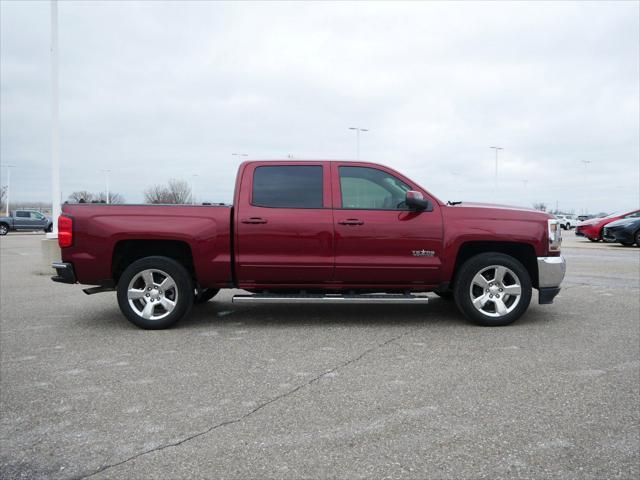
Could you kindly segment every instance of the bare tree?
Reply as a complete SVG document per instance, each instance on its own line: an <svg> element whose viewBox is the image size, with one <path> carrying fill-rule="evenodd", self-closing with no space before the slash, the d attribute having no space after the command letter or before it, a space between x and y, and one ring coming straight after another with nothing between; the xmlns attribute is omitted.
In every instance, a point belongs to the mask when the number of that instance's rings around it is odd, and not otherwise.
<svg viewBox="0 0 640 480"><path fill-rule="evenodd" d="M116 192L109 192L109 204L121 204L125 203L125 198L120 194ZM93 200L105 203L107 202L107 197L106 192L100 192L95 195Z"/></svg>
<svg viewBox="0 0 640 480"><path fill-rule="evenodd" d="M534 209L539 210L543 212L546 212L547 207L545 203L543 202L537 202L539 203L534 203L533 206Z"/></svg>
<svg viewBox="0 0 640 480"><path fill-rule="evenodd" d="M68 201L72 203L90 203L94 198L94 194L88 191L74 191L68 196Z"/></svg>
<svg viewBox="0 0 640 480"><path fill-rule="evenodd" d="M4 185L0 187L0 208L4 209L5 207L6 198L7 190L8 186Z"/></svg>
<svg viewBox="0 0 640 480"><path fill-rule="evenodd" d="M191 203L192 193L189 185L185 180L172 179L168 181L168 185L154 185L148 188L144 191L145 201L146 203L157 204L184 204Z"/></svg>

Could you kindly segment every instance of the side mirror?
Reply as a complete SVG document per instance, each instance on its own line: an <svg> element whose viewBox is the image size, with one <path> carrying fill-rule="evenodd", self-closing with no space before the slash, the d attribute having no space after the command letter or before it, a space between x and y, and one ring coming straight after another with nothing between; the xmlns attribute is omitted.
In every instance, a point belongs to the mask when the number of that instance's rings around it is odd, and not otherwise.
<svg viewBox="0 0 640 480"><path fill-rule="evenodd" d="M415 191L410 190L406 192L406 197L405 202L407 206L413 209L420 210L424 210L431 211L432 209L431 203L423 197L422 193Z"/></svg>

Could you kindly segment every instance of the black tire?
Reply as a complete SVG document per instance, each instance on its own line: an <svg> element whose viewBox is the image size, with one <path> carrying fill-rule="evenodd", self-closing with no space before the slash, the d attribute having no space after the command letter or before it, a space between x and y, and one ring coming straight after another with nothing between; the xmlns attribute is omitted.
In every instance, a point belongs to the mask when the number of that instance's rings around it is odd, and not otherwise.
<svg viewBox="0 0 640 480"><path fill-rule="evenodd" d="M52 230L52 225L48 225L50 226L47 226L44 230L45 233L49 233L52 232L53 228Z"/></svg>
<svg viewBox="0 0 640 480"><path fill-rule="evenodd" d="M192 280L186 269L178 262L170 258L159 256L149 256L136 261L129 265L122 274L118 282L117 293L118 303L122 312L129 321L140 328L153 330L169 328L189 314L193 304L194 289ZM157 270L170 276L175 283L175 289L171 292L176 294L175 305L169 314L160 319L145 319L129 304L128 291L130 282L144 270Z"/></svg>
<svg viewBox="0 0 640 480"><path fill-rule="evenodd" d="M587 237L589 241L593 242L595 243L600 241L600 238L595 238Z"/></svg>
<svg viewBox="0 0 640 480"><path fill-rule="evenodd" d="M0 223L0 236L8 235L7 234L9 230L9 229L8 225L4 223Z"/></svg>
<svg viewBox="0 0 640 480"><path fill-rule="evenodd" d="M500 253L490 252L477 255L466 261L461 267L458 273L454 290L454 295L457 306L469 321L484 326L504 326L512 323L522 316L529 306L532 295L532 286L529 274L521 262L510 256ZM471 293L473 278L479 273L492 266L500 266L505 267L513 272L520 284L521 293L517 304L510 296L507 301L512 301L513 310L499 317L493 317L481 312L473 305ZM495 300L488 300L494 305ZM511 280L511 274L507 274Z"/></svg>
<svg viewBox="0 0 640 480"><path fill-rule="evenodd" d="M622 246L627 247L631 247L635 244L632 242L620 242Z"/></svg>
<svg viewBox="0 0 640 480"><path fill-rule="evenodd" d="M220 289L209 288L201 290L199 294L194 294L194 304L202 304L207 302L217 295Z"/></svg>
<svg viewBox="0 0 640 480"><path fill-rule="evenodd" d="M640 230L638 230L635 234L635 242L637 247L640 247Z"/></svg>

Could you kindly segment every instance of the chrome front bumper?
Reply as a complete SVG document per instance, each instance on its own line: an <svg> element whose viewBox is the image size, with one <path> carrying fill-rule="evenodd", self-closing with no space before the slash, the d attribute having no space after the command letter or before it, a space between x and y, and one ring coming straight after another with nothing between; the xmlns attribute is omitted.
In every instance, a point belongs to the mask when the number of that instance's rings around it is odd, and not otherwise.
<svg viewBox="0 0 640 480"><path fill-rule="evenodd" d="M538 280L539 304L548 304L553 303L554 298L560 292L560 285L565 276L566 268L566 262L562 256L556 257L537 257L538 269Z"/></svg>
<svg viewBox="0 0 640 480"><path fill-rule="evenodd" d="M555 287L559 287L565 275L566 269L566 264L565 260L561 255L556 257L537 257L538 271L538 284L539 288Z"/></svg>

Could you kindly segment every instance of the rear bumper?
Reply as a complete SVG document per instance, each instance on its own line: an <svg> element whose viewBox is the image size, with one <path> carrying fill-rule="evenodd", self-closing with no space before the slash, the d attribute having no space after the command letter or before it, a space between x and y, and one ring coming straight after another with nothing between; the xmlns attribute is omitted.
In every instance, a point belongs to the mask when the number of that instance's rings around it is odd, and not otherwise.
<svg viewBox="0 0 640 480"><path fill-rule="evenodd" d="M554 298L560 292L560 285L564 278L566 271L566 264L565 259L561 256L556 257L537 257L538 271L539 304L547 304L552 303Z"/></svg>
<svg viewBox="0 0 640 480"><path fill-rule="evenodd" d="M50 278L55 282L62 283L74 284L78 282L77 281L73 267L71 263L60 262L52 263L52 267L56 270L57 275Z"/></svg>

